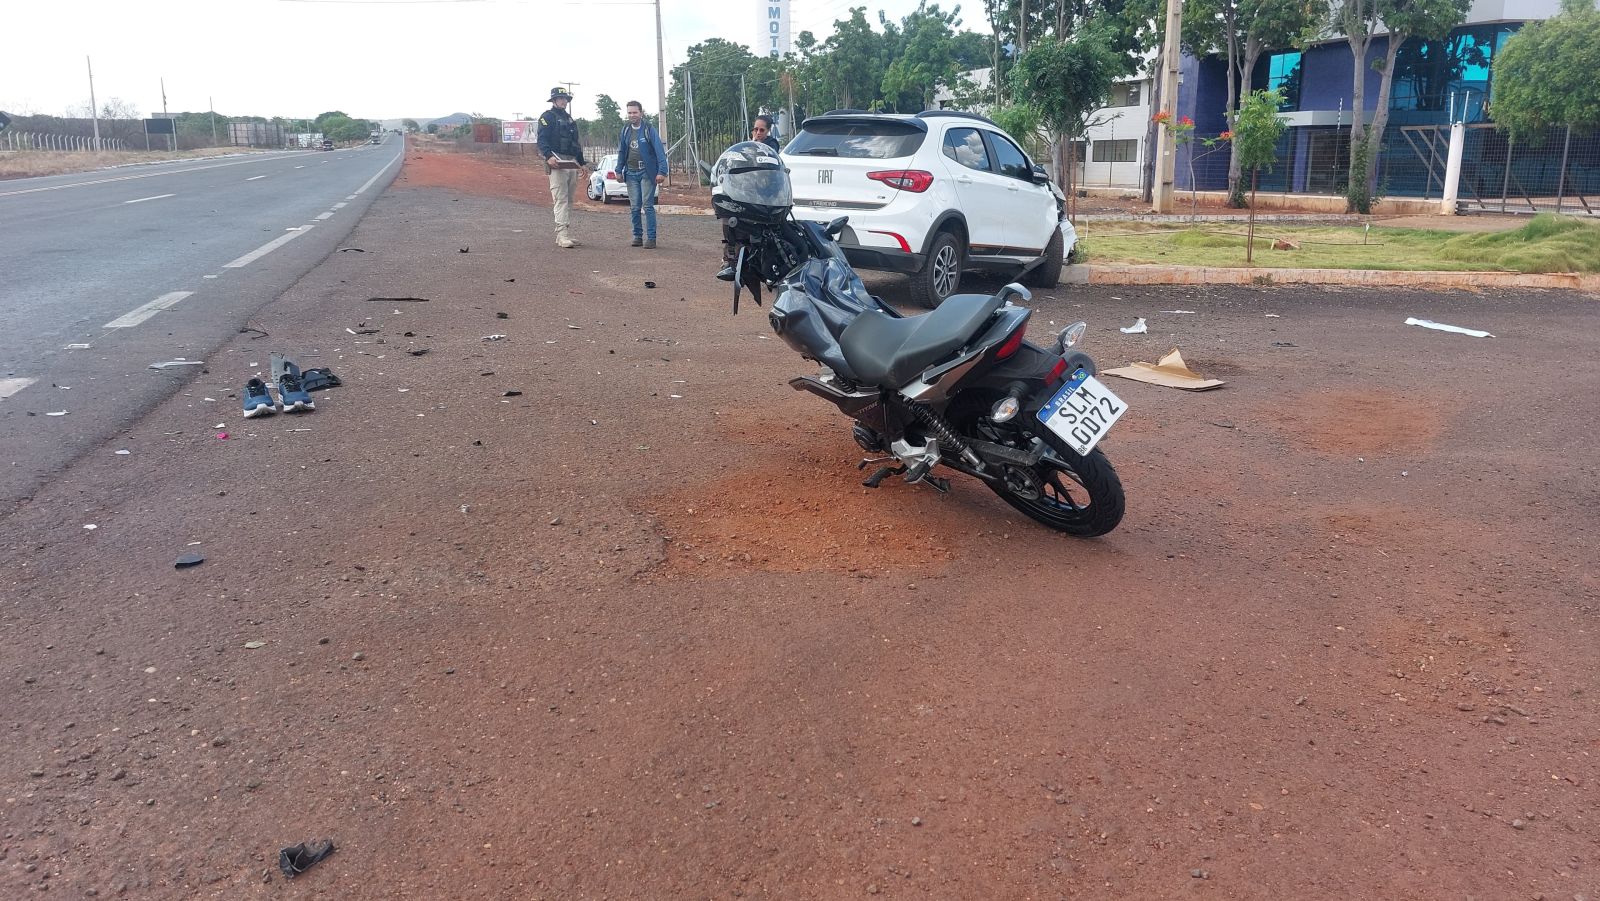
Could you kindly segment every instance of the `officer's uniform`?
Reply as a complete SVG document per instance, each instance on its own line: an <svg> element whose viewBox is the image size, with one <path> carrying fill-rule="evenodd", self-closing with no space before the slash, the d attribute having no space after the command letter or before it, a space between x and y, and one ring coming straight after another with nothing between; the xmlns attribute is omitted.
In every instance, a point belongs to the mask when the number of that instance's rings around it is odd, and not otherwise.
<svg viewBox="0 0 1600 901"><path fill-rule="evenodd" d="M579 141L577 124L565 109L553 105L538 121L538 142L542 155L547 162L553 206L557 244L562 247L576 246L577 242L571 238L569 229L571 205L579 174L579 169L548 169L549 156L556 155L576 160L581 165L587 165ZM571 99L571 95L558 87L551 90L550 100L554 102L558 98Z"/></svg>

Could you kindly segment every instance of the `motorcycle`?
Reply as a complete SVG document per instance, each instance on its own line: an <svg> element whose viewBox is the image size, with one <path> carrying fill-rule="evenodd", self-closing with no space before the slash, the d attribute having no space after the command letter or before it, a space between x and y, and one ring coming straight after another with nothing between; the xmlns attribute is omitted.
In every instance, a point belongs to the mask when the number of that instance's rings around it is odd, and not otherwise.
<svg viewBox="0 0 1600 901"><path fill-rule="evenodd" d="M1022 285L1010 283L993 295L954 294L932 311L907 317L868 292L837 243L848 217L824 224L793 219L789 180L778 156L763 145L746 142L730 147L713 168L713 206L723 225L729 265L719 276L733 281L735 315L743 289L760 305L763 285L775 293L767 318L776 334L804 358L822 365L820 373L792 378L788 384L830 402L853 421L854 440L869 455L857 469L875 468L862 484L874 489L892 475L948 493L949 480L933 472L939 466L980 480L1008 504L1043 525L1080 538L1112 532L1124 516L1125 498L1118 475L1097 445L1128 407L1096 377L1095 361L1079 349L1087 325L1079 321L1061 330L1047 349L1025 339L1031 295Z"/></svg>

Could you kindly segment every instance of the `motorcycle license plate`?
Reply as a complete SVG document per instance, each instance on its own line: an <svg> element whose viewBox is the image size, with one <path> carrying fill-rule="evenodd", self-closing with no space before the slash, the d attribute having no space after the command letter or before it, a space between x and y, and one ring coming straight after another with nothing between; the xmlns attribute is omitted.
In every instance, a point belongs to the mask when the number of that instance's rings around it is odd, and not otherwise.
<svg viewBox="0 0 1600 901"><path fill-rule="evenodd" d="M1039 420L1080 455L1087 455L1104 436L1127 409L1127 405L1103 384L1080 366L1037 415Z"/></svg>

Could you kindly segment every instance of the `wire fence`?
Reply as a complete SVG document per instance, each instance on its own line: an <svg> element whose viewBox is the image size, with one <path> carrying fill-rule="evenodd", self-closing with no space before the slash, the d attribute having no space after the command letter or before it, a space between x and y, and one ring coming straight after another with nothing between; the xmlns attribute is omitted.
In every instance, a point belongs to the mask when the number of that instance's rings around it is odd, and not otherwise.
<svg viewBox="0 0 1600 901"><path fill-rule="evenodd" d="M8 129L0 132L0 150L16 152L28 151L83 152L99 150L122 150L129 149L120 138L101 138L97 147L94 137L37 132L16 131Z"/></svg>
<svg viewBox="0 0 1600 901"><path fill-rule="evenodd" d="M1600 133L1585 133L1559 126L1519 143L1489 123L1467 125L1458 198L1465 209L1502 211L1577 211L1600 215ZM1258 190L1265 193L1343 195L1348 185L1350 128L1310 126L1289 129L1276 146L1277 164L1260 172ZM1378 146L1377 191L1380 197L1432 200L1443 198L1451 128L1446 125L1398 125L1387 127ZM1215 135L1198 135L1178 153L1178 184L1182 190L1226 190L1228 186L1229 147Z"/></svg>

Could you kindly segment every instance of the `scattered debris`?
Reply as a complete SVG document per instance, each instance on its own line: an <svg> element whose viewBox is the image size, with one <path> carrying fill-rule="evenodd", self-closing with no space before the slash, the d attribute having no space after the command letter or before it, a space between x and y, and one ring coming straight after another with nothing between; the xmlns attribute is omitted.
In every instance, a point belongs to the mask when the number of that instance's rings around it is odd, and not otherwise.
<svg viewBox="0 0 1600 901"><path fill-rule="evenodd" d="M178 569L183 569L192 567L204 562L205 558L203 555L196 553L187 553L178 557L174 563L174 567Z"/></svg>
<svg viewBox="0 0 1600 901"><path fill-rule="evenodd" d="M468 247L463 247L459 249L459 253L465 254L470 252Z"/></svg>
<svg viewBox="0 0 1600 901"><path fill-rule="evenodd" d="M486 341L498 341L506 339L508 336L504 334L493 334L489 335L483 336L481 340Z"/></svg>
<svg viewBox="0 0 1600 901"><path fill-rule="evenodd" d="M420 356L428 354L431 349L426 347L406 351L408 354L414 356Z"/></svg>
<svg viewBox="0 0 1600 901"><path fill-rule="evenodd" d="M132 451L125 449L119 449L114 452L117 455L130 455Z"/></svg>
<svg viewBox="0 0 1600 901"><path fill-rule="evenodd" d="M652 289L656 288L655 282L646 280L644 283L644 287L647 289Z"/></svg>
<svg viewBox="0 0 1600 901"><path fill-rule="evenodd" d="M426 298L405 296L407 297L373 297L367 298L367 302L430 302L430 299Z"/></svg>
<svg viewBox="0 0 1600 901"><path fill-rule="evenodd" d="M1273 241L1272 245L1272 249L1279 250L1296 250L1300 249L1300 244L1283 238L1278 238Z"/></svg>
<svg viewBox="0 0 1600 901"><path fill-rule="evenodd" d="M1172 310L1162 310L1157 312L1169 314L1194 314L1196 311L1178 309Z"/></svg>
<svg viewBox="0 0 1600 901"><path fill-rule="evenodd" d="M1264 314L1266 318L1281 318L1280 314L1270 313Z"/></svg>
<svg viewBox="0 0 1600 901"><path fill-rule="evenodd" d="M1134 362L1129 366L1104 371L1105 375L1113 375L1132 380L1187 390L1206 390L1218 387L1224 384L1222 380L1208 379L1190 370L1183 359L1179 350L1175 348L1154 364L1143 362Z"/></svg>
<svg viewBox="0 0 1600 901"><path fill-rule="evenodd" d="M240 329L239 333L252 333L251 341L270 336L268 332L258 328L246 326Z"/></svg>
<svg viewBox="0 0 1600 901"><path fill-rule="evenodd" d="M509 314L505 312L496 312L496 318L504 320L509 318Z"/></svg>
<svg viewBox="0 0 1600 901"><path fill-rule="evenodd" d="M317 367L301 371L301 387L308 392L343 386L341 380L327 367Z"/></svg>
<svg viewBox="0 0 1600 901"><path fill-rule="evenodd" d="M317 863L331 855L336 849L332 840L328 840L319 847L311 847L311 843L303 843L280 849L279 867L285 878L291 880Z"/></svg>
<svg viewBox="0 0 1600 901"><path fill-rule="evenodd" d="M580 330L583 328L580 326L568 324L567 328L571 330Z"/></svg>
<svg viewBox="0 0 1600 901"><path fill-rule="evenodd" d="M524 393L519 390L507 390L502 393L501 397L513 397L520 396Z"/></svg>
<svg viewBox="0 0 1600 901"><path fill-rule="evenodd" d="M89 349L92 345L88 343L72 343L65 345L64 349Z"/></svg>
<svg viewBox="0 0 1600 901"><path fill-rule="evenodd" d="M47 416L54 417L58 417L68 415L69 411L63 410L62 411L50 412L46 413Z"/></svg>
<svg viewBox="0 0 1600 901"><path fill-rule="evenodd" d="M368 328L352 329L347 327L345 330L352 335L361 335L376 334L382 330L375 328Z"/></svg>
<svg viewBox="0 0 1600 901"><path fill-rule="evenodd" d="M159 370L187 366L198 366L203 365L203 361L193 361L180 358L175 360L152 364L147 368Z"/></svg>
<svg viewBox="0 0 1600 901"><path fill-rule="evenodd" d="M219 440L226 440L229 438L229 434L226 431L217 433L216 438Z"/></svg>
<svg viewBox="0 0 1600 901"><path fill-rule="evenodd" d="M350 248L343 248L338 252L345 253L352 252L363 253L367 252L364 249L352 247Z"/></svg>
<svg viewBox="0 0 1600 901"><path fill-rule="evenodd" d="M1133 325L1121 328L1120 331L1125 334L1142 334L1148 332L1146 321L1143 317L1139 317Z"/></svg>
<svg viewBox="0 0 1600 901"><path fill-rule="evenodd" d="M253 650L265 647L266 642L261 640L253 640L246 642L243 646L244 648Z"/></svg>
<svg viewBox="0 0 1600 901"><path fill-rule="evenodd" d="M1297 347L1298 345L1294 343L1290 342L1283 342L1279 341L1277 342L1272 342L1272 346L1277 347Z"/></svg>
<svg viewBox="0 0 1600 901"><path fill-rule="evenodd" d="M1479 338L1496 336L1486 331L1472 329L1425 320L1413 318L1407 318L1404 324L1424 327L1430 329L1466 335Z"/></svg>
<svg viewBox="0 0 1600 901"><path fill-rule="evenodd" d="M85 530L91 531L99 529L98 528L97 524L85 524L82 528Z"/></svg>

